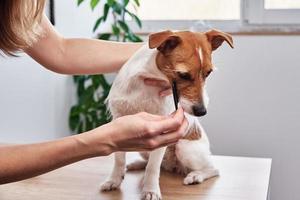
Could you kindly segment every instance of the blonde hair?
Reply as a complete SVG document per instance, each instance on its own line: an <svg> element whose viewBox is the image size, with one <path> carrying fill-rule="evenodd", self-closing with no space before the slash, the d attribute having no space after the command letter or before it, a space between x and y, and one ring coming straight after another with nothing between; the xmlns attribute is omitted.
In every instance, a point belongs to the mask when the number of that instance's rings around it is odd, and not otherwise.
<svg viewBox="0 0 300 200"><path fill-rule="evenodd" d="M47 0L1 0L0 3L0 55L2 50L2 52L7 55L15 55L15 52L24 50L30 46L36 41L41 31L39 25L42 19L45 2Z"/></svg>

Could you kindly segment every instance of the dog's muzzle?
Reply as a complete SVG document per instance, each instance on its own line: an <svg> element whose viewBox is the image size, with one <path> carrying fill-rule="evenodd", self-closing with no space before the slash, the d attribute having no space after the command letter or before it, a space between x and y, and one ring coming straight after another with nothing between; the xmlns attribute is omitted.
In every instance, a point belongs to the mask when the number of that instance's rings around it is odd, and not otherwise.
<svg viewBox="0 0 300 200"><path fill-rule="evenodd" d="M192 106L193 114L196 116L202 116L206 115L207 111L204 105L194 105Z"/></svg>

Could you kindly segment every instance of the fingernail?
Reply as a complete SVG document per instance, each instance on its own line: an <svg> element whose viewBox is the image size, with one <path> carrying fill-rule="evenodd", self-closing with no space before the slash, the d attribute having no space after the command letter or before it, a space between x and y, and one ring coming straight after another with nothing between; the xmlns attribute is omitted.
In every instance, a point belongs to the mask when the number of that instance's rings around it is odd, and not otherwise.
<svg viewBox="0 0 300 200"><path fill-rule="evenodd" d="M181 106L178 102L178 107L177 111L180 110L181 112L182 108Z"/></svg>

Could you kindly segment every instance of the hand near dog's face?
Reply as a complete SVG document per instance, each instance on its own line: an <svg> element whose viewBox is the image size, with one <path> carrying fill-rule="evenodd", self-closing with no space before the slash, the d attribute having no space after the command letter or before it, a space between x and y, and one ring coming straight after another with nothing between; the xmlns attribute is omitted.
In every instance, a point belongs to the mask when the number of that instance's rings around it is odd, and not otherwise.
<svg viewBox="0 0 300 200"><path fill-rule="evenodd" d="M106 137L109 137L111 141L111 145L113 152L118 151L147 151L155 149L160 147L165 146L176 143L176 142L183 137L188 126L188 123L184 116L182 108L179 108L176 112L169 116L162 116L149 114L144 112L133 115L128 115L119 118L104 126L110 130L111 130L109 135Z"/></svg>

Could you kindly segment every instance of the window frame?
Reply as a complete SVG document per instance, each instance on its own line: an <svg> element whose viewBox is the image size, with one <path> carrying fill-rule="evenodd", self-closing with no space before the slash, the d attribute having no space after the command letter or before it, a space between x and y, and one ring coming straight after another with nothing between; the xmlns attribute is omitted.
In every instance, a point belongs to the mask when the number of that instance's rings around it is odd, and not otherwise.
<svg viewBox="0 0 300 200"><path fill-rule="evenodd" d="M264 0L241 0L240 5L241 7L240 12L240 20L142 20L143 27L141 29L134 24L133 22L129 21L128 22L136 33L143 35L147 35L148 33L155 32L168 29L175 30L191 30L191 27L196 23L200 21L204 21L209 28L214 28L222 30L233 34L248 35L266 35L300 35L300 9L278 9L270 10L264 9ZM288 21L288 17L283 17L291 15L292 12L292 16L299 16L297 21ZM278 17L274 17L275 14Z"/></svg>
<svg viewBox="0 0 300 200"><path fill-rule="evenodd" d="M246 14L246 20L247 18L249 24L273 24L277 25L284 24L291 25L295 24L299 25L300 23L300 9L265 9L264 5L265 1L266 0L254 0L256 1L247 0L246 5L244 9L244 11Z"/></svg>

